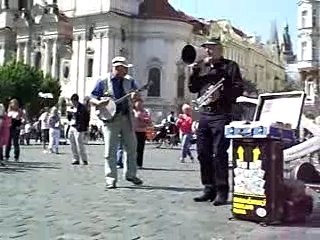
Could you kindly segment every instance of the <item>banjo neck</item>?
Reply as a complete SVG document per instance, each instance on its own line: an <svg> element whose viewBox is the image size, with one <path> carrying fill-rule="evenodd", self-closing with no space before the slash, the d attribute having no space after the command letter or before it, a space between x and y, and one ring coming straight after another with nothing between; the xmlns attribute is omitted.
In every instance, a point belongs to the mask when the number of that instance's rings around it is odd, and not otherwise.
<svg viewBox="0 0 320 240"><path fill-rule="evenodd" d="M117 104L120 103L130 96L132 93L136 92L140 92L148 89L148 88L150 84L151 83L148 83L146 84L140 88L139 89L131 90L126 94L118 99L116 99L113 101Z"/></svg>

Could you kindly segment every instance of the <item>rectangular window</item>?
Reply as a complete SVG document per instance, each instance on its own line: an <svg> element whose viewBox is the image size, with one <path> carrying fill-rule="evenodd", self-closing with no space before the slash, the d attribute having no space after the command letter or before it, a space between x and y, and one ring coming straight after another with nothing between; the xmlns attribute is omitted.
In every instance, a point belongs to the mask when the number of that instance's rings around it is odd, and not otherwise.
<svg viewBox="0 0 320 240"><path fill-rule="evenodd" d="M27 9L28 7L28 1L26 0L18 0L18 10Z"/></svg>
<svg viewBox="0 0 320 240"><path fill-rule="evenodd" d="M306 27L307 17L308 12L305 10L303 12L302 10L301 19L301 26L302 28Z"/></svg>
<svg viewBox="0 0 320 240"><path fill-rule="evenodd" d="M306 57L307 51L307 42L302 42L301 47L301 60L307 60L307 55Z"/></svg>
<svg viewBox="0 0 320 240"><path fill-rule="evenodd" d="M317 25L317 13L316 9L313 9L312 16L312 25L314 28L317 27L318 23Z"/></svg>
<svg viewBox="0 0 320 240"><path fill-rule="evenodd" d="M93 58L90 58L86 61L88 61L87 64L87 77L92 77L93 75Z"/></svg>

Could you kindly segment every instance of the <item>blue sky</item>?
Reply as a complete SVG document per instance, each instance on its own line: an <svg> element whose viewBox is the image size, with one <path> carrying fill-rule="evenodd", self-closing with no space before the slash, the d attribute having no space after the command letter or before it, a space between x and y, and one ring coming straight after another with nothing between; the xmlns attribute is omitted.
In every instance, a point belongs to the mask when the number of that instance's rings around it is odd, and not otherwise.
<svg viewBox="0 0 320 240"><path fill-rule="evenodd" d="M271 21L276 20L278 27L279 37L281 37L285 23L288 22L293 44L295 45L296 38L297 6L297 0L217 0L169 0L170 4L177 9L179 9L195 17L201 17L205 19L230 19L233 25L238 28L249 34L255 33L261 36L264 42L270 38L271 30Z"/></svg>

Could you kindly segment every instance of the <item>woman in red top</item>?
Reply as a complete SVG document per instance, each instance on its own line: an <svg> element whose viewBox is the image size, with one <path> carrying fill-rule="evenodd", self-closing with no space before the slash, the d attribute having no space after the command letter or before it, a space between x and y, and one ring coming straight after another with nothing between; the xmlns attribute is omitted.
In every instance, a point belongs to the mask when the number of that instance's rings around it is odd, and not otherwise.
<svg viewBox="0 0 320 240"><path fill-rule="evenodd" d="M194 162L194 159L190 150L192 137L192 123L193 121L191 116L192 110L191 106L185 103L182 107L182 112L184 113L179 115L179 119L177 121L177 126L179 129L181 134L182 144L182 155L180 159L182 163L184 163L187 156L189 156L192 162Z"/></svg>
<svg viewBox="0 0 320 240"><path fill-rule="evenodd" d="M7 115L5 111L5 108L3 104L0 104L0 165L3 166L4 166L3 161L3 146L7 146L9 141L10 134L10 130L11 120Z"/></svg>
<svg viewBox="0 0 320 240"><path fill-rule="evenodd" d="M137 164L139 168L142 168L143 164L143 157L146 138L147 127L151 124L151 119L149 113L144 109L143 102L141 99L135 100L133 112L134 110L134 129L136 133L137 143Z"/></svg>

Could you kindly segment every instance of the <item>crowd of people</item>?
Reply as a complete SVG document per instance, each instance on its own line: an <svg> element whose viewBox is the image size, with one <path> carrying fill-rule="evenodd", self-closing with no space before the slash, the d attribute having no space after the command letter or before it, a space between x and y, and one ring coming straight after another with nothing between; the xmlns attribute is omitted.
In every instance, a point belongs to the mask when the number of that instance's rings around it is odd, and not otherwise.
<svg viewBox="0 0 320 240"><path fill-rule="evenodd" d="M211 103L201 107L199 123L196 128L192 119L192 107L186 103L182 107L182 112L176 120L173 112L167 117L166 121L176 128L182 143L180 161L185 162L188 156L194 162L194 157L190 150L195 128L197 133L197 156L200 163L201 180L204 186L204 191L203 195L194 199L197 202L212 200L215 206L226 204L229 190L228 175L228 159L227 150L230 142L224 137L224 126L231 121L231 108L237 97L242 94L243 88L239 66L234 62L223 58L222 44L217 40L213 40L202 45L206 50L209 56L200 64L205 64L206 74L202 73L203 67L198 64L194 64L188 85L190 92L196 93L200 96L207 92L208 84L213 84L224 78L223 87L211 97ZM128 73L128 69L134 65L127 63L126 58L119 56L112 59L111 70L106 76L98 80L92 91L88 102L97 109L105 108L116 99L114 115L109 119L101 119L103 124L102 128L104 144L105 174L106 189L116 188L118 179L117 168L124 167L124 178L135 185L140 185L144 183L137 175L137 168L143 168L143 156L147 129L151 122L150 114L146 111L136 81ZM20 138L21 132L28 144L31 131L33 125L25 119L25 112L20 108L17 99L12 99L6 113L2 105L1 109L1 139L0 144L6 146L4 158L9 160L11 147L13 143L15 161L19 161L20 155ZM85 104L80 103L78 94L73 94L71 98L72 106L68 112L68 133L73 157L72 164L78 166L81 162L87 166L89 162L84 141L88 132L90 117L89 111ZM59 144L61 120L56 107L45 109L38 119L37 133L41 128L41 138L44 150L53 153L59 154ZM122 150L125 149L126 161L121 161ZM3 154L0 154L0 160L3 160Z"/></svg>

